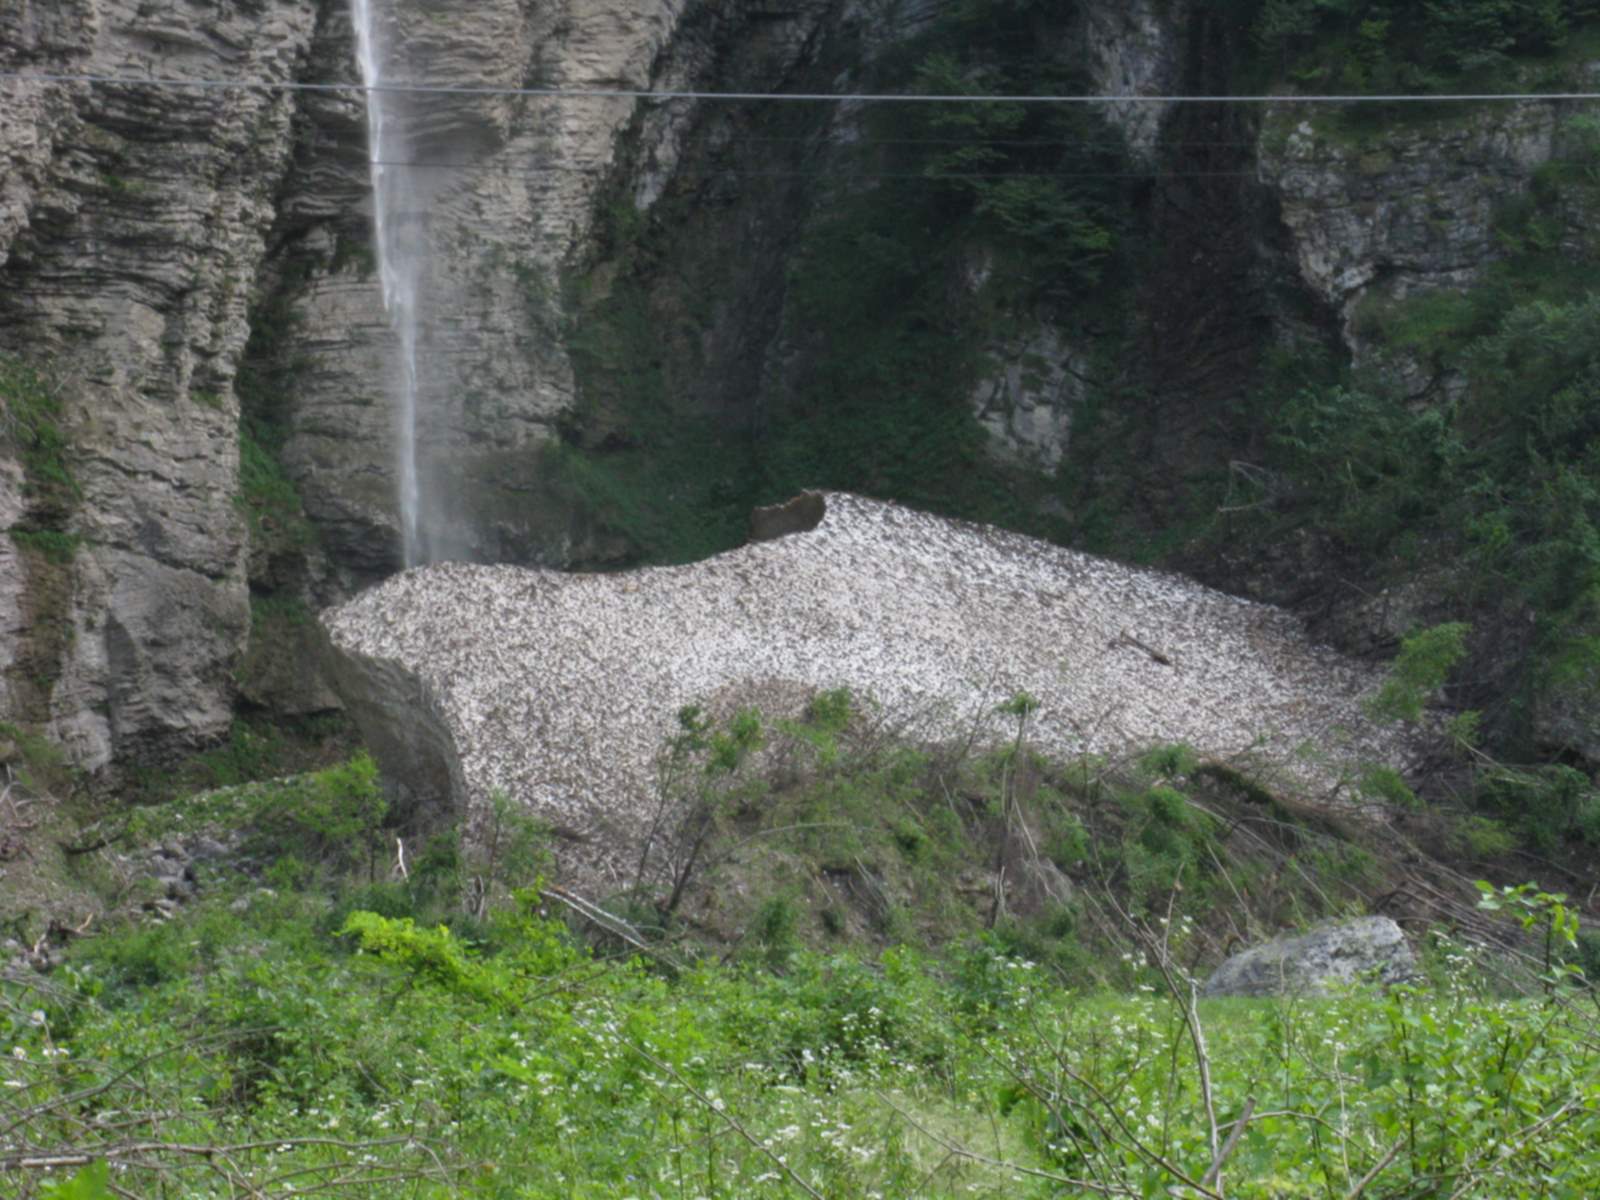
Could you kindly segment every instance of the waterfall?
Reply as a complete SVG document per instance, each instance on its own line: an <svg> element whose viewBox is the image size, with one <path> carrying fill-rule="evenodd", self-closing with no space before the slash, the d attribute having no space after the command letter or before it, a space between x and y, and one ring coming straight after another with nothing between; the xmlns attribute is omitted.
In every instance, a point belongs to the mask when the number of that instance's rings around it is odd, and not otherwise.
<svg viewBox="0 0 1600 1200"><path fill-rule="evenodd" d="M392 83L393 50L373 11L374 0L351 0L358 61L365 90L377 260L385 309L399 342L400 360L396 383L396 471L404 566L410 567L429 560L421 530L417 439L419 308L425 245L422 228L407 228L406 205L416 193L407 164L411 148L403 125L402 94L383 90L385 83Z"/></svg>

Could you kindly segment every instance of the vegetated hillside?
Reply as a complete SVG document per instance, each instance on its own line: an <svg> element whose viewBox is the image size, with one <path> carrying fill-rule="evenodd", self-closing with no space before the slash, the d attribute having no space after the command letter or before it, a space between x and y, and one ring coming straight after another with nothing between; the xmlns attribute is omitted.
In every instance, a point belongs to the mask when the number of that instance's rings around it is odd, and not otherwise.
<svg viewBox="0 0 1600 1200"><path fill-rule="evenodd" d="M1047 761L1030 745L1031 699L1005 702L1014 738L995 753L909 743L847 692L830 692L793 721L745 713L722 725L688 709L666 754L662 785L688 797L624 894L605 906L540 881L552 835L503 806L488 856L468 863L447 829L397 855L371 761L361 757L315 774L212 792L140 812L138 838L196 854L178 889L58 950L50 975L9 967L0 978L0 1181L19 1197L252 1194L450 1197L877 1195L885 1197L1148 1194L1179 1185L1202 1196L1277 1197L1303 1190L1401 1197L1425 1187L1481 1197L1572 1197L1592 1191L1599 1077L1592 998L1574 969L1596 966L1594 943L1577 941L1568 906L1531 890L1490 888L1491 912L1424 851L1396 854L1407 836L1280 801L1231 766L1167 745L1130 761ZM1313 999L1195 1002L1191 986L1230 948L1280 924L1359 906L1385 906L1411 928L1426 965L1417 987ZM84 878L110 893L126 883L117 856L86 850Z"/></svg>

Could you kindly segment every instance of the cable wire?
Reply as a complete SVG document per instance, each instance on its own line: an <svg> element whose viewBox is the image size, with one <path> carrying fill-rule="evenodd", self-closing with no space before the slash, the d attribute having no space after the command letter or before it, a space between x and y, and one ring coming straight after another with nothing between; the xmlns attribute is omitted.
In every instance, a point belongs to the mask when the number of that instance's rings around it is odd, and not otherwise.
<svg viewBox="0 0 1600 1200"><path fill-rule="evenodd" d="M831 168L807 169L751 169L711 166L705 169L706 178L773 178L918 180L932 182L1008 179L1099 179L1254 178L1259 175L1259 169L1178 171L1157 169L1113 171L880 171ZM534 168L520 169L504 161L468 162L422 162L389 160L371 164L393 169L488 171L513 177L537 178L552 173L572 174L604 173L615 169L613 163L543 163ZM1272 160L1271 169L1282 174L1339 167L1353 169L1358 165L1346 158ZM1539 164L1589 164L1589 159L1546 159Z"/></svg>
<svg viewBox="0 0 1600 1200"><path fill-rule="evenodd" d="M254 90L321 93L384 93L481 97L519 97L562 100L615 99L721 101L730 102L1012 104L1236 104L1240 105L1470 103L1600 100L1600 92L1338 95L950 95L932 94L731 92L621 88L552 88L413 83L365 84L350 82L319 82L156 77L69 73L0 71L0 81L210 90Z"/></svg>

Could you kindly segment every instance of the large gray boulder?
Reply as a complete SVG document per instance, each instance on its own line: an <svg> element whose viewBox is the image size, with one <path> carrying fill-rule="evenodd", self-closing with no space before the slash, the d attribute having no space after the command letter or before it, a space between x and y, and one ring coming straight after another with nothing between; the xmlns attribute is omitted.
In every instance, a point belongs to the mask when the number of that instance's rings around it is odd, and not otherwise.
<svg viewBox="0 0 1600 1200"><path fill-rule="evenodd" d="M1402 982L1414 975L1416 962L1402 931L1392 919L1379 915L1326 925L1299 936L1281 937L1251 948L1226 960L1204 985L1205 996L1319 995L1368 978L1386 984Z"/></svg>
<svg viewBox="0 0 1600 1200"><path fill-rule="evenodd" d="M696 564L590 576L512 567L445 564L406 571L323 616L336 685L388 778L417 804L453 809L472 838L481 833L496 790L530 810L563 834L561 870L623 881L656 805L654 762L681 705L704 700L719 712L754 703L770 714L790 715L816 690L844 686L880 705L912 738L1000 741L1015 730L995 706L1021 689L1040 701L1028 738L1052 754L1117 753L1154 742L1187 742L1205 755L1241 757L1301 792L1328 796L1352 761L1399 762L1397 735L1366 720L1360 698L1378 682L1375 670L1312 644L1289 613L1224 595L1177 576L1115 564L992 528L953 521L854 496L831 494L816 528L750 544Z"/></svg>

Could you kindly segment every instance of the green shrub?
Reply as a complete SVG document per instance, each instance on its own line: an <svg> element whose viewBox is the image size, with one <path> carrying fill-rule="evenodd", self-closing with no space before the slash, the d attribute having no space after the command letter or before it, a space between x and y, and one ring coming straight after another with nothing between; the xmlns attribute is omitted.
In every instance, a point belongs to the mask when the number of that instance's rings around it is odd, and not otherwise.
<svg viewBox="0 0 1600 1200"><path fill-rule="evenodd" d="M1368 706L1370 714L1380 719L1414 722L1420 721L1423 707L1444 684L1450 672L1466 655L1466 639L1471 627L1465 623L1453 622L1418 631L1405 638L1382 686Z"/></svg>
<svg viewBox="0 0 1600 1200"><path fill-rule="evenodd" d="M1464 75L1503 72L1513 56L1548 54L1563 45L1574 23L1595 16L1590 0L1366 0L1263 0L1253 26L1256 43L1287 74L1319 89L1361 92L1411 92L1443 89Z"/></svg>
<svg viewBox="0 0 1600 1200"><path fill-rule="evenodd" d="M14 542L20 547L35 552L54 564L67 564L73 560L82 541L80 535L50 529L40 530L12 529L11 535Z"/></svg>
<svg viewBox="0 0 1600 1200"><path fill-rule="evenodd" d="M252 419L242 418L239 428L239 502L248 520L253 537L277 544L304 546L315 540L315 530L306 517L299 493L278 459L267 427Z"/></svg>
<svg viewBox="0 0 1600 1200"><path fill-rule="evenodd" d="M86 958L118 988L128 993L185 977L197 962L196 947L187 930L177 923L168 922L130 927L113 935L96 938L88 945Z"/></svg>
<svg viewBox="0 0 1600 1200"><path fill-rule="evenodd" d="M52 381L20 359L0 354L0 424L0 437L19 448L31 507L57 511L77 497L79 491L68 462L68 439L60 425L62 410L60 395Z"/></svg>
<svg viewBox="0 0 1600 1200"><path fill-rule="evenodd" d="M798 949L797 932L799 914L794 898L785 894L766 899L756 911L747 935L761 958L771 969L782 969Z"/></svg>
<svg viewBox="0 0 1600 1200"><path fill-rule="evenodd" d="M25 789L41 795L50 794L59 798L68 794L77 782L78 774L69 761L61 747L44 736L10 722L0 721L0 743L9 742L15 746L20 762L17 772L17 779Z"/></svg>
<svg viewBox="0 0 1600 1200"><path fill-rule="evenodd" d="M1497 768L1486 773L1479 784L1478 804L1515 827L1537 849L1548 854L1572 836L1600 847L1600 841L1593 840L1596 812L1600 810L1600 796L1585 773L1559 763L1530 768Z"/></svg>
<svg viewBox="0 0 1600 1200"><path fill-rule="evenodd" d="M1371 766L1362 772L1356 787L1364 799L1373 802L1380 802L1400 809L1414 809L1420 806L1419 799L1399 771L1385 766Z"/></svg>
<svg viewBox="0 0 1600 1200"><path fill-rule="evenodd" d="M1451 843L1454 850L1476 859L1495 859L1508 854L1516 849L1518 842L1516 835L1501 821L1478 815L1465 815L1452 828Z"/></svg>

